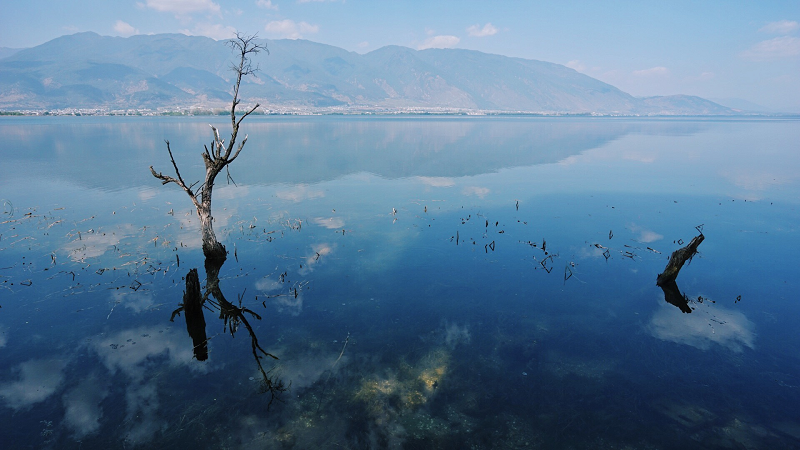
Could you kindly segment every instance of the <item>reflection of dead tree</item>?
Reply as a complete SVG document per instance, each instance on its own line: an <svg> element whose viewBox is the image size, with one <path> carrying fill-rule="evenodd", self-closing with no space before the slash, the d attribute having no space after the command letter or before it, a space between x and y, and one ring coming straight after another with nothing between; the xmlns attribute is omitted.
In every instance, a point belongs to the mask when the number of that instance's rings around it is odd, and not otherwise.
<svg viewBox="0 0 800 450"><path fill-rule="evenodd" d="M235 305L226 300L219 286L219 273L221 265L214 261L206 259L205 267L207 276L206 297L210 304L220 311L220 319L224 320L224 325L230 332L233 337L240 324L244 325L251 338L252 352L262 377L262 392L269 392L271 396L269 404L271 404L277 394L286 390L286 388L281 380L273 381L269 376L269 371L264 370L261 361L262 357L269 357L278 360L276 356L267 352L260 346L256 335L245 314L249 314L256 319L262 320L258 314L247 308ZM209 293L216 300L216 304L208 297Z"/></svg>
<svg viewBox="0 0 800 450"><path fill-rule="evenodd" d="M171 322L182 309L184 313L188 332L193 341L193 352L198 361L205 361L208 357L208 351L206 331L206 325L203 312L203 302L197 269L191 269L186 276L186 290L184 293L182 306L172 313Z"/></svg>
<svg viewBox="0 0 800 450"><path fill-rule="evenodd" d="M691 262L692 258L697 252L697 248L704 239L703 233L693 238L688 245L673 252L665 269L657 278L657 285L662 288L667 302L674 305L679 308L685 313L691 313L691 309L688 305L688 300L686 296L681 293L675 281L682 267L687 261Z"/></svg>
<svg viewBox="0 0 800 450"><path fill-rule="evenodd" d="M226 300L219 286L219 272L222 264L217 260L206 259L205 267L207 277L205 293L201 296L201 289L196 269L191 269L186 278L187 285L183 305L173 312L171 320L182 311L186 313L187 327L195 345L195 354L199 360L207 359L207 340L205 336L205 324L202 311L203 306L212 310L218 310L223 321L225 330L229 330L233 337L241 324L245 326L250 336L253 355L262 376L262 384L261 389L263 393L271 393L268 407L279 394L287 389L282 380L270 378L270 371L264 369L261 359L267 357L278 360L278 357L264 350L260 345L257 337L245 314L246 313L259 320L262 318L253 311L245 307L235 305Z"/></svg>
<svg viewBox="0 0 800 450"><path fill-rule="evenodd" d="M233 97L230 114L232 127L231 136L226 144L215 127L211 127L213 131L213 140L210 151L207 146L202 156L205 164L206 173L204 182L199 188L199 192L195 192L193 188L199 181L190 185L186 184L181 175L171 150L169 141L166 141L167 149L177 178L157 172L150 166L152 175L161 180L162 184L175 183L188 194L196 208L201 225L201 230L203 251L206 258L225 260L226 254L225 247L217 240L213 228L213 218L211 214L211 204L213 187L216 176L225 168L236 159L247 141L247 136L242 140L234 151L240 124L244 119L258 108L258 103L237 118L236 107L240 103L239 90L242 77L254 73L258 68L251 66L250 57L263 50L267 50L265 45L255 43L256 36L249 36L237 34L229 43L233 50L238 53L240 57L239 64L231 67L237 75L233 91Z"/></svg>

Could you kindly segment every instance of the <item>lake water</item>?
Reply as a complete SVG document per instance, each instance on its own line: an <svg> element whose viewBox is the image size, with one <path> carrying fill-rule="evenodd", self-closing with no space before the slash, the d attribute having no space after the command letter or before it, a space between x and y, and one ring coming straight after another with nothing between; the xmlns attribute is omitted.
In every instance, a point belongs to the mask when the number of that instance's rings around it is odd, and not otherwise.
<svg viewBox="0 0 800 450"><path fill-rule="evenodd" d="M800 444L800 359L798 255L800 248L800 120L788 119L450 117L268 117L248 117L242 128L250 137L239 159L218 180L213 199L214 230L230 253L222 268L204 266L197 219L188 197L174 185L161 186L147 167L173 174L164 139L169 140L184 179L195 181L202 176L201 148L211 142L209 120L226 130L225 118L5 118L0 121L3 168L0 184L0 437L3 448L646 448L798 448ZM670 255L702 232L705 239L676 281L692 312L682 313L655 283ZM197 268L202 288L219 269L219 289L210 293L201 312L180 311L189 270Z"/></svg>

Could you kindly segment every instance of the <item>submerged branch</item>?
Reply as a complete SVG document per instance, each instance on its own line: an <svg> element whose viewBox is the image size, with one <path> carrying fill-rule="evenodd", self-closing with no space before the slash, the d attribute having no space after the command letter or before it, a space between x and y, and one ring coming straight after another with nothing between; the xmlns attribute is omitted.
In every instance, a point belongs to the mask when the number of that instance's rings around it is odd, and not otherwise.
<svg viewBox="0 0 800 450"><path fill-rule="evenodd" d="M671 282L674 282L684 264L688 261L690 261L697 252L697 248L704 239L704 235L702 233L694 238L688 245L673 252L665 269L657 278L657 285L662 287Z"/></svg>

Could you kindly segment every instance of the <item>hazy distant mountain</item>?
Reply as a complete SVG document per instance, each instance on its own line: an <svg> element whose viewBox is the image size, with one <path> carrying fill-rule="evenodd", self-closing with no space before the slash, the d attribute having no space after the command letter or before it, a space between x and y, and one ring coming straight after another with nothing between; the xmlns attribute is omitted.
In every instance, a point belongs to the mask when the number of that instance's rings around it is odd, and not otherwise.
<svg viewBox="0 0 800 450"><path fill-rule="evenodd" d="M245 101L260 101L266 109L284 107L346 107L363 109L438 108L556 113L683 114L732 114L733 110L702 98L686 96L636 98L612 86L561 65L459 49L431 49L419 51L404 47L390 46L362 55L335 47L303 40L265 40L270 52L258 55L254 62L261 67L256 77L247 79L241 90ZM233 56L224 41L176 34L143 35L126 38L100 36L94 33L80 33L58 38L34 48L20 50L0 61L0 109L110 108L222 107L229 103L233 79L229 66Z"/></svg>
<svg viewBox="0 0 800 450"><path fill-rule="evenodd" d="M750 101L738 98L715 98L711 101L730 108L744 112L755 113L776 113L778 111Z"/></svg>
<svg viewBox="0 0 800 450"><path fill-rule="evenodd" d="M0 59L2 59L10 56L16 53L22 49L4 47L0 47Z"/></svg>

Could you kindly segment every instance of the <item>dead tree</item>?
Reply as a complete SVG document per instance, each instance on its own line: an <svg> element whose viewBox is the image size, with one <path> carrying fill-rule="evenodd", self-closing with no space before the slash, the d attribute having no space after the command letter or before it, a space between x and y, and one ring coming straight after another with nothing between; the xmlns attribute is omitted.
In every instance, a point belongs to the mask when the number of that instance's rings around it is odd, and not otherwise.
<svg viewBox="0 0 800 450"><path fill-rule="evenodd" d="M249 36L236 33L236 37L228 42L233 51L240 57L238 65L232 64L231 68L236 74L236 80L233 90L233 97L230 113L232 129L230 137L227 143L221 138L218 129L211 125L213 133L213 140L210 151L207 145L202 156L206 168L205 180L200 186L198 192L192 189L198 182L187 185L181 175L171 150L169 141L165 142L175 173L176 177L168 176L156 171L150 166L151 174L162 181L162 186L171 183L175 183L187 193L195 206L200 220L203 253L207 259L220 260L224 261L226 257L225 247L217 240L213 228L213 218L211 212L211 203L214 184L217 175L238 157L247 140L247 134L241 141L235 149L239 128L242 121L259 107L258 103L237 117L236 109L240 102L239 93L240 84L243 77L254 73L259 69L251 65L251 57L261 51L267 51L266 45L255 43L256 35Z"/></svg>

